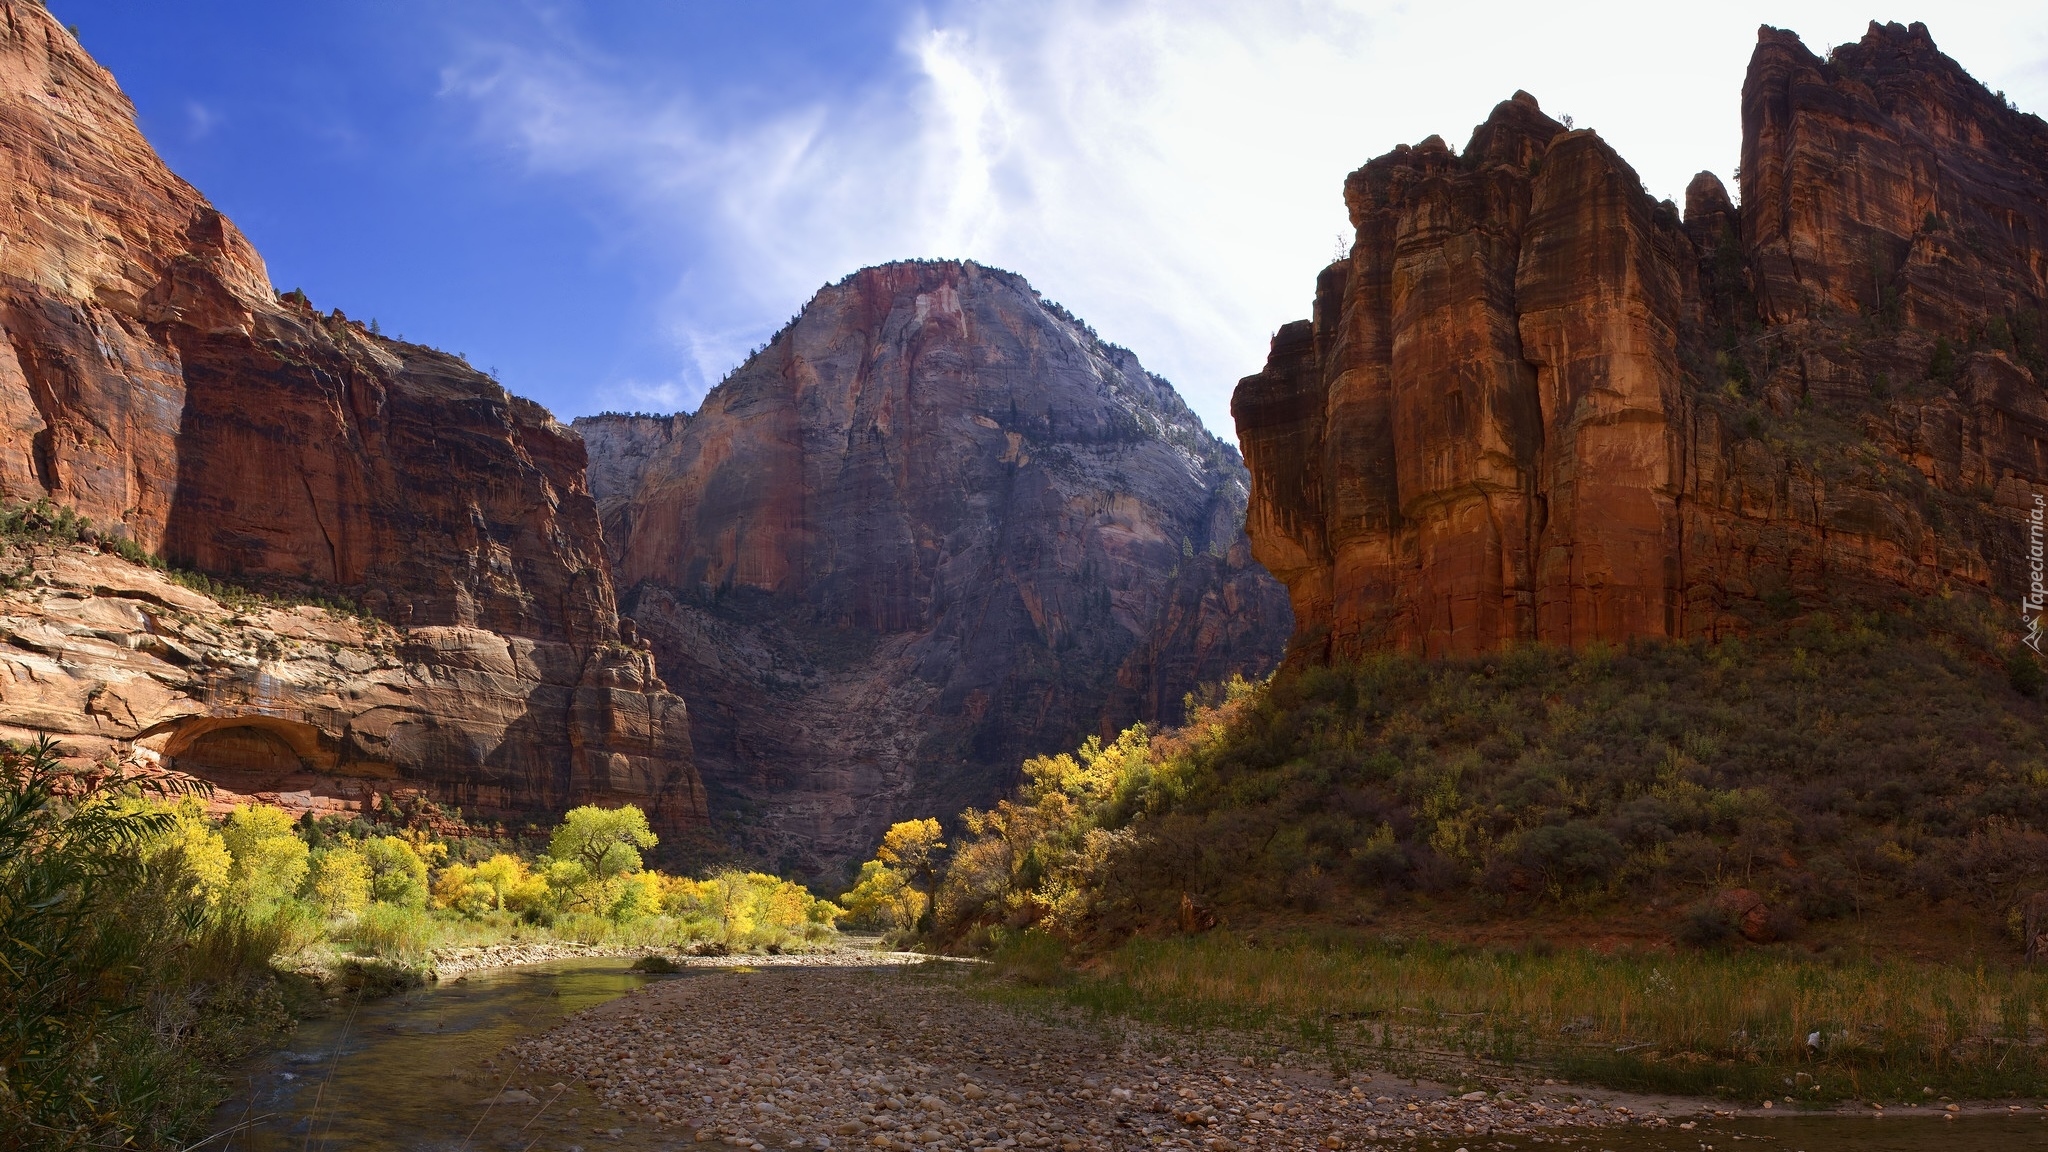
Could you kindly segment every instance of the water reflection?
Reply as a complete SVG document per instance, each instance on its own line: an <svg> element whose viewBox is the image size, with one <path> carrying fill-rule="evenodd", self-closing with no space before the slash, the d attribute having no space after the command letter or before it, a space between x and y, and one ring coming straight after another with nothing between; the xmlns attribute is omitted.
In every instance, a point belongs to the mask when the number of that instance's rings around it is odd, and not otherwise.
<svg viewBox="0 0 2048 1152"><path fill-rule="evenodd" d="M216 1128L242 1127L208 1146L257 1152L306 1152L347 1149L567 1149L581 1145L621 1149L682 1147L688 1135L637 1133L611 1109L598 1107L587 1092L537 1081L503 1060L502 1050L518 1036L553 1026L561 1018L620 996L649 978L629 971L623 959L599 959L500 969L381 1000L302 1024L287 1050L263 1058L246 1070L245 1089L216 1112Z"/></svg>

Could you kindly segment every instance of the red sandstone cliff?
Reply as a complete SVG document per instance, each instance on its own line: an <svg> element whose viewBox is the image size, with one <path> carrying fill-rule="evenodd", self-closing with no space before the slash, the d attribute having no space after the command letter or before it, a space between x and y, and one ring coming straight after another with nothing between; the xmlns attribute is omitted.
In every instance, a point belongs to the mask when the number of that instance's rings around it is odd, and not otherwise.
<svg viewBox="0 0 2048 1152"><path fill-rule="evenodd" d="M760 852L817 868L869 850L889 821L985 804L1014 779L1020 759L1143 719L1177 719L1184 694L1204 683L1271 668L1290 628L1282 589L1251 561L1242 526L1245 477L1235 452L1208 434L1168 385L1007 273L969 263L923 262L871 267L819 292L793 323L685 417L580 419L625 601L669 680L690 702L697 761L720 815Z"/></svg>
<svg viewBox="0 0 2048 1152"><path fill-rule="evenodd" d="M1232 405L1253 484L1248 527L1256 556L1289 586L1300 656L1329 659L1388 645L1433 654L1477 653L1520 640L1570 644L1644 636L1713 636L1748 628L1770 604L1882 601L1954 587L2018 600L2026 582L2019 519L2045 481L2044 329L2048 329L2048 125L2005 104L1936 50L1923 26L1877 26L1822 61L1786 32L1764 28L1744 86L1741 209L1709 173L1694 180L1685 210L1651 201L1631 168L1591 131L1566 131L1523 92L1499 106L1459 153L1436 137L1368 162L1345 183L1357 243L1319 278L1314 318L1281 329L1265 371L1242 381Z"/></svg>
<svg viewBox="0 0 2048 1152"><path fill-rule="evenodd" d="M0 12L0 302L0 496L17 503L47 497L171 560L207 572L344 591L402 631L401 708L373 693L299 695L285 679L252 671L259 690L220 705L294 734L296 756L344 776L407 779L459 804L539 812L581 800L638 800L671 828L703 819L703 799L691 767L684 709L620 630L580 438L456 357L375 336L344 318L274 294L261 260L236 228L154 156L116 84L37 2L3 0ZM19 678L0 684L0 719L13 724L6 703L45 687ZM182 766L208 775L207 744L176 741ZM176 729L206 718L186 708L160 721ZM90 661L66 665L73 678L94 676Z"/></svg>

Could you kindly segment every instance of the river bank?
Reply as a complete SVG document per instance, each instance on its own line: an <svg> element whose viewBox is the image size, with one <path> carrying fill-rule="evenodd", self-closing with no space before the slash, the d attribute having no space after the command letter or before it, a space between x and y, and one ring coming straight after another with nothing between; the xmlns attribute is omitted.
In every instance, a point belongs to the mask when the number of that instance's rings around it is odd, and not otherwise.
<svg viewBox="0 0 2048 1152"><path fill-rule="evenodd" d="M1960 1105L1952 1121L1893 1107L1879 1126L1847 1109L1737 1108L1695 1098L1651 1096L1547 1082L1495 1068L1482 1080L1404 1075L1384 1068L1330 1068L1312 1051L1272 1051L1261 1036L1151 1026L1077 1011L1047 997L1013 996L1014 986L984 967L848 950L826 956L692 957L690 969L666 977L634 970L623 957L566 959L469 971L306 1023L289 1046L242 1069L243 1090L216 1114L216 1132L232 1128L244 1152L393 1147L500 1148L513 1152L710 1148L919 1149L938 1152L1023 1148L1086 1152L1143 1148L1266 1149L1398 1148L1432 1152L1558 1148L1623 1152L1697 1152L1701 1145L1761 1138L1804 1152L2048 1148L2048 1120L1987 1105Z"/></svg>
<svg viewBox="0 0 2048 1152"><path fill-rule="evenodd" d="M1699 1119L1732 1114L1695 1100L1580 1089L1549 1083L1488 1085L1484 1090L1381 1072L1336 1073L1304 1063L1259 1062L1206 1038L1052 1011L1021 1011L977 995L969 973L936 964L896 971L740 969L652 986L582 1014L512 1050L529 1080L581 1083L632 1124L748 1147L1059 1148L1067 1152L1150 1146L1337 1148L1370 1142L1552 1134L1629 1125L1690 1131Z"/></svg>

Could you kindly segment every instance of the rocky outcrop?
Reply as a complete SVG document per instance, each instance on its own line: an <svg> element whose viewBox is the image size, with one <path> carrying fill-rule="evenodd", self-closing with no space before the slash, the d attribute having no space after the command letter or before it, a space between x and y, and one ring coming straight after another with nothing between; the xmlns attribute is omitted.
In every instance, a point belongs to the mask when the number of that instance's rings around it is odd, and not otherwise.
<svg viewBox="0 0 2048 1152"><path fill-rule="evenodd" d="M37 2L0 1L0 175L11 193L0 205L0 493L17 504L48 498L182 567L350 597L402 632L417 691L411 704L342 730L313 718L329 705L279 687L261 707L335 736L338 769L417 779L451 797L497 795L543 801L638 798L677 826L702 819L682 705L648 672L646 654L622 638L580 438L456 357L377 336L339 314L317 314L301 294L274 295L261 259L230 222L155 158L116 84ZM474 673L493 678L487 691L433 689ZM194 753L179 762L204 774L213 766Z"/></svg>
<svg viewBox="0 0 2048 1152"><path fill-rule="evenodd" d="M137 759L198 772L216 786L216 807L253 800L320 815L362 814L384 800L420 797L460 806L464 818L526 823L582 800L653 802L655 818L672 827L701 821L705 799L692 776L655 791L576 751L575 743L598 747L635 731L686 730L679 699L658 691L650 654L614 665L614 684L568 686L572 677L545 665L563 654L535 641L469 626L403 628L329 607L292 606L242 595L228 603L179 583L166 574L86 546L9 546L0 560L9 572L32 572L0 597L0 736L15 740L50 733L78 756ZM443 751L456 744L497 750L475 763ZM629 711L667 707L668 714Z"/></svg>
<svg viewBox="0 0 2048 1152"><path fill-rule="evenodd" d="M1345 183L1356 245L1319 278L1314 318L1281 329L1264 372L1242 381L1232 405L1253 483L1249 527L1256 556L1290 587L1301 657L1322 660L1392 646L1434 655L1479 653L1523 640L1562 644L1735 633L1802 603L1877 603L1952 588L2019 598L2027 583L2019 525L2044 477L2043 329L2048 323L2048 127L2008 106L1936 50L1923 26L1877 25L1823 62L1787 33L1764 28L1743 94L1743 207L1705 172L1689 187L1686 208L1652 201L1629 166L1592 131L1567 131L1524 92L1498 106L1460 153L1435 137L1371 161Z"/></svg>
<svg viewBox="0 0 2048 1152"><path fill-rule="evenodd" d="M684 418L607 417L580 420L628 611L654 646L662 673L689 700L697 759L719 816L733 819L755 850L815 869L869 850L889 821L987 803L1015 777L1020 759L1143 719L1177 719L1184 693L1237 672L1259 673L1278 658L1290 625L1280 587L1252 561L1241 529L1246 479L1234 450L1210 436L1167 384L1009 274L969 263L920 263L871 267L821 291L791 324Z"/></svg>

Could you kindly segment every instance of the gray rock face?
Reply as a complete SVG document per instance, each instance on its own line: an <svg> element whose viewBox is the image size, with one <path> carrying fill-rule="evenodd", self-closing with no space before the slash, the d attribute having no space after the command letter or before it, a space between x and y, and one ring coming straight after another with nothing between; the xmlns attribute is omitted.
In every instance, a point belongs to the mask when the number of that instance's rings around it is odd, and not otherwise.
<svg viewBox="0 0 2048 1152"><path fill-rule="evenodd" d="M1281 657L1292 623L1283 588L1251 559L1243 529L1248 477L1235 450L1210 435L1169 385L1007 272L954 262L894 264L865 270L821 291L790 326L710 394L689 419L610 416L578 420L626 609L654 646L663 676L689 701L696 758L718 817L737 824L747 845L801 867L827 870L869 850L890 821L989 803L1014 780L1021 760L1136 721L1177 721L1186 692L1237 673L1261 674Z"/></svg>

